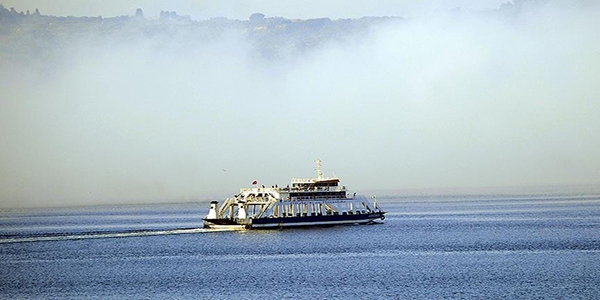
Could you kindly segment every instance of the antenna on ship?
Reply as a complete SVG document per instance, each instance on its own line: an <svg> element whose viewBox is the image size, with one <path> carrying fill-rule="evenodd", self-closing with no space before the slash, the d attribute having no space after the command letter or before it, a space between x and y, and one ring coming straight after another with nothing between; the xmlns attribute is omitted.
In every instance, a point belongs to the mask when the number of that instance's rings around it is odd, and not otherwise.
<svg viewBox="0 0 600 300"><path fill-rule="evenodd" d="M322 175L323 175L321 171L321 161L320 159L316 159L315 161L316 165L316 168L315 166L317 173L317 175L319 180L322 179Z"/></svg>

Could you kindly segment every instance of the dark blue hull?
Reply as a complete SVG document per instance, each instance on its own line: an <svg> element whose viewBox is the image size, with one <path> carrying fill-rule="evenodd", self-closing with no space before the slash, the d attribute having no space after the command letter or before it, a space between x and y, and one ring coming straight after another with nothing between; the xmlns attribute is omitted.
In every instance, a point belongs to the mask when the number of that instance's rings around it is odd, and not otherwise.
<svg viewBox="0 0 600 300"><path fill-rule="evenodd" d="M383 220L385 212L382 211L365 214L351 214L329 215L302 216L290 217L264 218L237 220L239 219L205 219L205 227L232 226L244 226L247 228L269 228L290 227L313 226L322 226L348 224L366 224L374 222L377 220Z"/></svg>

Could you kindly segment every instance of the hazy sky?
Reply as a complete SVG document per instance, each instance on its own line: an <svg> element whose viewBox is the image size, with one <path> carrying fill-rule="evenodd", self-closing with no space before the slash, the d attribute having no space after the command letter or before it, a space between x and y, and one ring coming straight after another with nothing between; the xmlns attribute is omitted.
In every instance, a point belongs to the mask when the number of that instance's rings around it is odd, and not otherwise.
<svg viewBox="0 0 600 300"><path fill-rule="evenodd" d="M446 10L459 7L468 10L474 10L495 9L508 0L400 0L340 1L290 0L286 1L270 0L159 0L150 1L144 0L63 0L49 1L45 0L2 0L3 5L8 8L13 7L19 11L34 10L38 8L42 14L54 15L99 16L109 17L123 15L131 15L138 8L142 8L147 17L157 17L161 11L175 11L181 15L189 15L196 20L218 17L246 20L252 13L261 12L268 16L275 16L300 19L326 17L335 18L359 18L365 16L409 16L426 13L436 10Z"/></svg>
<svg viewBox="0 0 600 300"><path fill-rule="evenodd" d="M214 195L232 195L255 179L267 185L286 185L290 177L314 176L313 159L322 158L325 176L337 175L353 190L445 188L600 184L600 34L600 16L597 7L585 10L562 5L532 6L513 19L474 14L429 14L400 23L376 28L368 37L359 41L332 44L304 54L277 61L257 59L248 40L232 33L204 45L182 40L158 47L155 40L91 46L85 43L64 46L65 55L57 66L31 63L0 69L0 205L5 206L113 203L206 199ZM290 17L336 16L331 6L317 11L316 4L306 4L306 10L288 10L272 0L260 8L253 1L244 1L249 8L231 10L226 16L244 18L251 11ZM37 5L45 14L62 14L44 6L61 2L67 15L93 8L93 1L14 1L18 10ZM176 10L182 15L203 10L226 10L227 5L220 2L197 2L188 10L178 1L153 1L155 10ZM101 1L132 15L134 7L148 7L132 1ZM481 7L482 1L456 1L454 6ZM359 16L359 5L343 16ZM446 1L423 2L435 8ZM374 14L371 7L364 7L365 15ZM393 5L391 1L381 4L382 9ZM100 10L88 14L111 14ZM9 8L12 1L2 1Z"/></svg>

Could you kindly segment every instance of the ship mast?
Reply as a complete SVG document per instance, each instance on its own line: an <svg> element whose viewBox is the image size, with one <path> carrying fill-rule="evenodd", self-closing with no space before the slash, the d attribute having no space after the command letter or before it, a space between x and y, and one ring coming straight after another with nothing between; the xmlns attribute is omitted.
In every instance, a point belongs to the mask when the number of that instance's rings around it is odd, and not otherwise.
<svg viewBox="0 0 600 300"><path fill-rule="evenodd" d="M316 168L318 178L316 179L320 180L322 179L322 175L323 175L321 171L321 161L322 160L319 159L315 160L316 165L315 169Z"/></svg>

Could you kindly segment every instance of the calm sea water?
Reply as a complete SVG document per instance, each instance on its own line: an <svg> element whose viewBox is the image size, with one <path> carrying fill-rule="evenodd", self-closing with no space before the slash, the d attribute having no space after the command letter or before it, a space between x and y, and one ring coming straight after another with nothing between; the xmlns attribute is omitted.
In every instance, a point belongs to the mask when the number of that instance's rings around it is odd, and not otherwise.
<svg viewBox="0 0 600 300"><path fill-rule="evenodd" d="M600 196L444 197L440 196L414 199L388 197L379 199L379 204L389 212L384 224L240 232L205 232L197 229L207 209L207 204L181 204L8 211L0 212L0 299L42 298L46 299L85 298L120 299L126 298L213 299L327 299L350 298L372 299L509 298L598 299L600 294Z"/></svg>

